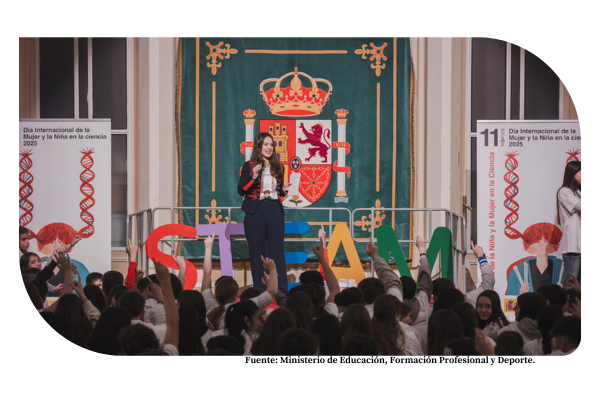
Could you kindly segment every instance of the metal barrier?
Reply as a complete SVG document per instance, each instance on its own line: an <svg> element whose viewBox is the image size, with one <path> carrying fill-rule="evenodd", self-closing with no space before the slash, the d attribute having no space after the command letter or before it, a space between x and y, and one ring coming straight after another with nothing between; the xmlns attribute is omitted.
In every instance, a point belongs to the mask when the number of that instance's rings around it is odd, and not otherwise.
<svg viewBox="0 0 600 393"><path fill-rule="evenodd" d="M366 244L369 240L362 240L355 237L353 228L354 216L358 211L369 211L374 218L376 211L423 212L428 212L428 238L424 241L430 242L433 229L432 225L434 212L445 212L445 225L452 233L454 283L460 281L460 286L464 293L466 289L465 258L467 252L466 231L466 222L465 218L443 208L359 208L352 211L346 208L309 208L286 208L286 211L328 211L329 221L329 234L333 233L333 211L346 211L348 215L348 226L351 230L353 241ZM170 223L175 223L175 210L226 210L228 219L231 220L231 211L236 210L241 210L241 207L191 207L161 206L153 209L147 209L128 215L127 228L128 239L131 238L132 220L136 219L136 234L135 245L143 245L148 235L154 229L155 215L157 211L170 211ZM183 238L178 240L172 235L169 240L172 251L175 249L175 242L188 241L198 241L194 239ZM308 238L306 239L287 239L286 242L314 242L316 239ZM140 258L142 254L138 252L138 257L145 262L143 268L148 274L148 259L144 249L145 258ZM461 247L459 248L457 235L460 220ZM414 240L399 239L399 243L414 243ZM246 238L234 238L230 241L246 241ZM146 224L147 232L144 237L144 217L146 217ZM371 239L375 240L375 233L371 230ZM373 274L373 266L371 266L371 277Z"/></svg>
<svg viewBox="0 0 600 393"><path fill-rule="evenodd" d="M154 228L153 225L153 217L152 210L149 208L144 210L128 215L127 224L127 239L125 239L125 244L128 245L129 239L132 239L133 244L139 247L136 257L136 261L140 267L144 270L147 275L148 271L148 258L144 247L140 247L140 246L144 245L147 238ZM133 220L135 220L136 235L134 239L132 233L134 225ZM147 224L144 226L144 218ZM146 228L146 233L144 233L144 227ZM141 260L145 263L140 264Z"/></svg>

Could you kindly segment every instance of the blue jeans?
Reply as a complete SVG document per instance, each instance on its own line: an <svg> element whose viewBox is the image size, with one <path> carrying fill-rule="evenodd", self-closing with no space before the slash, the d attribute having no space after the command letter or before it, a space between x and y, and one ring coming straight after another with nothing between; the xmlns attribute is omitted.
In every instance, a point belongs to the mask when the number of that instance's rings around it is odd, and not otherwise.
<svg viewBox="0 0 600 393"><path fill-rule="evenodd" d="M577 280L581 285L581 253L566 253L562 255L564 267L564 272L563 276L565 283L570 277L570 273L574 275L577 279ZM563 289L569 289L571 288L568 284L564 284Z"/></svg>

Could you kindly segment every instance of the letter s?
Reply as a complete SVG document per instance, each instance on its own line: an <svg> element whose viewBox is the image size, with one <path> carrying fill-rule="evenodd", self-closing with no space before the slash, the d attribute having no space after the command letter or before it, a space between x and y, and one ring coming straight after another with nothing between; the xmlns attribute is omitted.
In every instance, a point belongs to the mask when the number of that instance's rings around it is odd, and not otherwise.
<svg viewBox="0 0 600 393"><path fill-rule="evenodd" d="M196 229L190 226L179 224L168 224L159 227L152 231L148 236L146 243L146 251L148 258L159 262L169 268L179 269L172 255L165 254L159 251L158 244L161 239L168 236L183 236L189 238L194 238L197 236ZM197 271L194 265L186 259L186 276L183 288L185 290L192 289L195 287L197 280Z"/></svg>

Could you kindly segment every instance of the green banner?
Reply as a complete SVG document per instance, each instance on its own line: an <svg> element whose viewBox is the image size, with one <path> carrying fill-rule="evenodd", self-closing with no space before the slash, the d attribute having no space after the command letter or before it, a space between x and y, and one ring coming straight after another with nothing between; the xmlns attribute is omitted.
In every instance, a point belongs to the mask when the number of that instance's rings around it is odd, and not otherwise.
<svg viewBox="0 0 600 393"><path fill-rule="evenodd" d="M240 207L243 199L237 192L240 169L249 158L254 137L259 132L270 132L274 138L279 159L286 168L286 181L292 173L301 173L300 195L283 200L284 206L299 209L286 211L285 222L306 221L312 224L308 233L289 237L315 238L322 222L326 229L330 212L309 210L313 208L342 208L351 211L358 208L411 208L412 179L411 132L411 63L409 38L182 38L179 45L177 119L180 181L179 206L207 208L200 211L186 210L181 212L180 223L187 225L242 223L245 215L239 210L229 212L221 207ZM373 226L391 225L399 238L410 239L410 213L378 210L373 218L368 211L359 212L349 226L357 238L370 238ZM181 253L195 259L203 256L203 242L183 242ZM285 252L304 251L314 260L311 249L313 243L286 242ZM233 260L248 259L248 249L244 242L234 242ZM350 222L350 216L346 210L332 212L333 222ZM357 246L361 260L369 260L364 247ZM336 259L344 260L345 255L340 252ZM403 246L404 253L408 256L408 246Z"/></svg>

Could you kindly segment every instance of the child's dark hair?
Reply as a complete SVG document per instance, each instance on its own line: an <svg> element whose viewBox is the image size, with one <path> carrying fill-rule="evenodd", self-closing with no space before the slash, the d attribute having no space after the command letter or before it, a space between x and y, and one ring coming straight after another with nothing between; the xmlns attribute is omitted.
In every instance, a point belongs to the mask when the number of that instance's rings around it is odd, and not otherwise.
<svg viewBox="0 0 600 393"><path fill-rule="evenodd" d="M437 278L432 281L432 296L437 297L442 290L446 288L455 288L455 285L452 280L451 280L447 278Z"/></svg>
<svg viewBox="0 0 600 393"><path fill-rule="evenodd" d="M260 336L255 340L252 346L251 353L256 356L272 356L280 354L279 340L282 334L287 330L296 327L296 321L294 315L287 309L281 307L271 312L265 322Z"/></svg>
<svg viewBox="0 0 600 393"><path fill-rule="evenodd" d="M88 285L93 284L96 280L100 279L101 281L103 277L103 274L98 272L92 272L88 274L86 278L86 285Z"/></svg>
<svg viewBox="0 0 600 393"><path fill-rule="evenodd" d="M111 307L112 299L116 297L118 293L128 291L127 286L120 284L113 286L109 293L108 294L105 309L107 309ZM114 300L118 301L118 298Z"/></svg>
<svg viewBox="0 0 600 393"><path fill-rule="evenodd" d="M236 281L231 277L227 276L223 276L215 283L215 298L219 305L219 306L213 309L208 313L207 318L211 324L217 328L219 328L219 322L225 311L225 304L231 303L235 301L239 287Z"/></svg>
<svg viewBox="0 0 600 393"><path fill-rule="evenodd" d="M303 292L296 292L289 296L285 307L292 312L295 318L296 322L296 327L305 329L309 330L312 324L313 320L313 313L312 309L313 305L309 295Z"/></svg>
<svg viewBox="0 0 600 393"><path fill-rule="evenodd" d="M484 329L488 324L494 321L499 321L500 325L503 327L509 324L509 323L502 309L500 298L497 292L493 290L485 290L478 296L477 301L482 297L490 299L492 307L492 311L490 317L485 321L480 318L478 314L477 315L478 320L480 329Z"/></svg>
<svg viewBox="0 0 600 393"><path fill-rule="evenodd" d="M581 339L581 319L576 316L565 316L556 321L550 333L551 337L556 337L560 336L565 337L576 347L579 346Z"/></svg>
<svg viewBox="0 0 600 393"><path fill-rule="evenodd" d="M404 355L404 334L395 316L400 314L401 303L399 299L391 295L385 294L378 297L374 303L372 324L373 330L373 334L380 352L383 355Z"/></svg>
<svg viewBox="0 0 600 393"><path fill-rule="evenodd" d="M284 332L280 338L280 354L283 356L312 356L318 353L320 344L318 336L312 331L300 328L292 328Z"/></svg>
<svg viewBox="0 0 600 393"><path fill-rule="evenodd" d="M557 305L563 307L567 301L567 294L565 289L560 286L556 284L548 284L539 287L536 292L542 295L546 301L548 301L550 305Z"/></svg>
<svg viewBox="0 0 600 393"><path fill-rule="evenodd" d="M29 297L37 310L39 310L43 309L44 302L42 298L39 293L39 292L34 284L30 282L25 282L24 284Z"/></svg>
<svg viewBox="0 0 600 393"><path fill-rule="evenodd" d="M520 309L519 314L517 321L519 321L525 318L529 318L535 321L539 312L545 305L545 301L542 295L535 293L527 292L522 294L517 297L517 303Z"/></svg>
<svg viewBox="0 0 600 393"><path fill-rule="evenodd" d="M301 285L306 285L312 283L316 283L322 286L324 286L324 282L322 274L320 272L312 270L308 270L300 274L299 281Z"/></svg>
<svg viewBox="0 0 600 393"><path fill-rule="evenodd" d="M245 339L241 333L243 330L247 330L247 325L245 321L246 316L250 319L256 315L258 315L260 311L256 303L250 300L244 300L230 305L227 310L225 316L225 325L228 335L236 339L240 344L243 349L245 345Z"/></svg>
<svg viewBox="0 0 600 393"><path fill-rule="evenodd" d="M95 352L110 355L119 355L121 351L119 343L119 334L121 330L131 324L131 315L128 310L122 307L114 307L105 311L100 317L96 325L95 325L88 349Z"/></svg>
<svg viewBox="0 0 600 393"><path fill-rule="evenodd" d="M96 285L92 284L87 284L83 289L85 295L95 307L99 310L104 310L106 307L106 302L103 294L101 289Z"/></svg>
<svg viewBox="0 0 600 393"><path fill-rule="evenodd" d="M371 319L368 312L364 306L359 304L354 304L347 308L342 317L340 326L341 332L341 336L345 339L357 334L365 334L373 337L373 331Z"/></svg>
<svg viewBox="0 0 600 393"><path fill-rule="evenodd" d="M92 336L92 325L85 315L83 307L83 303L77 295L71 294L66 294L58 300L58 302L55 313L63 323L64 329L63 336L71 342L86 349Z"/></svg>
<svg viewBox="0 0 600 393"><path fill-rule="evenodd" d="M335 304L339 307L348 307L354 304L359 304L364 305L365 300L364 295L361 289L356 287L348 287L343 290L334 297Z"/></svg>
<svg viewBox="0 0 600 393"><path fill-rule="evenodd" d="M450 310L456 305L464 302L464 297L463 293L459 290L455 288L445 288L440 291L435 300L433 306L432 312L434 312L445 309Z"/></svg>
<svg viewBox="0 0 600 393"><path fill-rule="evenodd" d="M149 328L141 324L134 324L124 327L120 332L118 338L119 344L121 351L124 355L138 355L142 352L148 349L159 349L159 341L156 337L155 333Z"/></svg>
<svg viewBox="0 0 600 393"><path fill-rule="evenodd" d="M258 288L251 286L247 288L240 294L240 301L243 300L249 300L262 294L262 291Z"/></svg>
<svg viewBox="0 0 600 393"><path fill-rule="evenodd" d="M118 301L118 306L124 308L128 310L133 320L140 317L144 311L145 301L143 297L140 293L132 291L125 291L120 297Z"/></svg>
<svg viewBox="0 0 600 393"><path fill-rule="evenodd" d="M363 334L357 334L343 339L342 355L347 356L378 356L378 350L377 345L375 340L372 336Z"/></svg>
<svg viewBox="0 0 600 393"><path fill-rule="evenodd" d="M443 309L432 313L428 321L427 340L427 346L428 348L427 355L434 356L439 356L443 355L444 347L452 340L464 338L463 327L459 316L452 310Z"/></svg>
<svg viewBox="0 0 600 393"><path fill-rule="evenodd" d="M196 309L189 306L183 306L179 308L179 343L178 347L180 356L187 356L204 355L205 353L204 347L202 343L202 335L207 331L206 324L200 318Z"/></svg>
<svg viewBox="0 0 600 393"><path fill-rule="evenodd" d="M223 336L219 336L213 337L208 341L206 346L208 351L208 355L217 354L213 352L218 349L223 350L229 354L238 356L243 354L243 348L240 344L238 340L228 335ZM221 354L226 354L225 352Z"/></svg>
<svg viewBox="0 0 600 393"><path fill-rule="evenodd" d="M20 259L20 267L23 272L29 268L29 263L31 256L35 256L39 258L40 257L36 254L31 252L27 252L23 254Z"/></svg>
<svg viewBox="0 0 600 393"><path fill-rule="evenodd" d="M208 326L206 324L206 307L204 299L200 292L193 290L183 290L179 295L177 301L180 307L181 308L186 307L190 307L194 308L197 312L200 320L201 330L202 336L208 330Z"/></svg>
<svg viewBox="0 0 600 393"><path fill-rule="evenodd" d="M408 300L414 298L416 293L417 287L415 280L411 277L405 276L401 276L400 279L402 283L403 289L403 298L404 300Z"/></svg>
<svg viewBox="0 0 600 393"><path fill-rule="evenodd" d="M22 226L19 226L19 236L23 235L24 234L29 234L29 233L28 229Z"/></svg>
<svg viewBox="0 0 600 393"><path fill-rule="evenodd" d="M537 317L537 321L539 329L542 334L542 346L544 355L550 354L552 352L551 339L550 332L556 321L563 317L563 312L561 307L557 305L549 305L542 308L539 313Z"/></svg>
<svg viewBox="0 0 600 393"><path fill-rule="evenodd" d="M357 287L363 291L364 296L364 300L366 304L372 304L379 295L385 294L385 290L383 282L381 279L371 277L363 279L357 286Z"/></svg>
<svg viewBox="0 0 600 393"><path fill-rule="evenodd" d="M311 330L319 337L320 345L320 355L325 355L338 356L341 352L341 334L340 323L337 317L328 313L323 313L314 320Z"/></svg>
<svg viewBox="0 0 600 393"><path fill-rule="evenodd" d="M475 350L474 340L470 338L465 338L463 339L459 339L450 341L446 346L452 351L452 356L479 356L479 353Z"/></svg>
<svg viewBox="0 0 600 393"><path fill-rule="evenodd" d="M497 356L523 356L524 354L523 350L524 342L522 337L519 333L512 331L503 331L498 337L496 341L495 354Z"/></svg>
<svg viewBox="0 0 600 393"><path fill-rule="evenodd" d="M557 221L558 225L561 225L560 218L560 214L557 213L560 211L559 193L562 188L567 188L572 191L574 195L579 195L581 191L581 183L574 178L576 174L581 171L581 161L572 160L567 163L564 172L562 185L557 192L556 197L556 203Z"/></svg>
<svg viewBox="0 0 600 393"><path fill-rule="evenodd" d="M463 333L466 338L475 339L475 330L479 325L476 312L471 304L464 302L456 305L452 308L452 311L456 312L461 320L463 328Z"/></svg>
<svg viewBox="0 0 600 393"><path fill-rule="evenodd" d="M124 279L122 273L112 270L105 273L102 278L102 290L106 295L110 294L111 289L117 285L121 285L124 283Z"/></svg>

